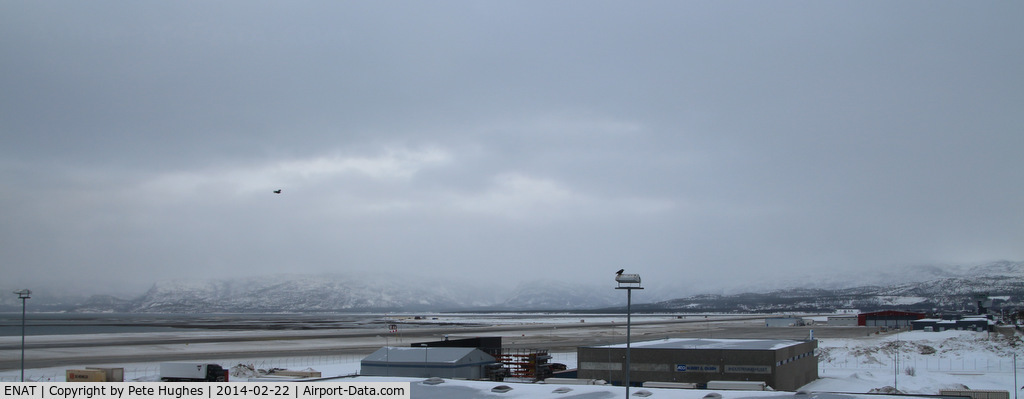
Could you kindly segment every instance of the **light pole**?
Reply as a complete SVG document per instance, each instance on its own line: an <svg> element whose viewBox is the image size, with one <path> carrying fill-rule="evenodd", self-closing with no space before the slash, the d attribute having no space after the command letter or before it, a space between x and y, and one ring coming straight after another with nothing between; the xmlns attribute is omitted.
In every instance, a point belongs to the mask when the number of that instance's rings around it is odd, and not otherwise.
<svg viewBox="0 0 1024 399"><path fill-rule="evenodd" d="M390 364L389 357L390 347L389 340L387 335L384 336L384 337L386 341L385 352L386 376L390 376ZM378 339L382 336L378 335L377 337Z"/></svg>
<svg viewBox="0 0 1024 399"><path fill-rule="evenodd" d="M25 335L26 305L26 301L30 298L31 292L29 289L22 289L13 292L17 294L23 303L22 320L22 329L21 352L21 382L24 382L24 373L25 365L24 367L25 353Z"/></svg>
<svg viewBox="0 0 1024 399"><path fill-rule="evenodd" d="M625 383L626 391L626 399L629 399L630 375L631 361L630 357L631 339L631 294L633 289L644 289L640 286L641 282L640 274L624 274L621 269L616 275L615 279L618 284L616 289L623 289L627 290L627 335L626 358Z"/></svg>

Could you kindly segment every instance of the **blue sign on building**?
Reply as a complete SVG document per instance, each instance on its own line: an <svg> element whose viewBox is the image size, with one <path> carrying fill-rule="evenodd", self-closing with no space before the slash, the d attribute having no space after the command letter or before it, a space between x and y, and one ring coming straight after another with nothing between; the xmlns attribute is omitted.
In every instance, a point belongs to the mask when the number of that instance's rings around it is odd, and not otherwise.
<svg viewBox="0 0 1024 399"><path fill-rule="evenodd" d="M694 365L676 364L676 372L695 372L716 373L719 371L719 367L715 365Z"/></svg>

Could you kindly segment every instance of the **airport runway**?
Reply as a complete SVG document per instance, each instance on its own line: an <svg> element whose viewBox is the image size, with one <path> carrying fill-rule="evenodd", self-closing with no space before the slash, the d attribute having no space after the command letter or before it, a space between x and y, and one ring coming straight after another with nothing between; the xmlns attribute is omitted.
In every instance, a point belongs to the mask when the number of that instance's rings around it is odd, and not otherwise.
<svg viewBox="0 0 1024 399"><path fill-rule="evenodd" d="M107 364L181 360L222 359L245 357L288 357L368 354L385 345L406 346L414 342L441 340L447 335L453 339L478 336L501 336L505 347L520 348L544 348L554 352L571 351L580 346L624 343L626 339L625 323L599 322L554 324L546 323L482 326L449 325L402 328L401 334L388 334L377 327L330 330L248 331L210 331L179 333L145 333L33 336L26 341L25 368L36 368L90 364ZM764 315L705 319L694 318L633 322L631 332L633 342L677 337L807 339L812 328L819 338L860 336L869 332L863 327L807 327L769 328L764 326ZM0 371L20 368L21 337L1 337L0 342Z"/></svg>

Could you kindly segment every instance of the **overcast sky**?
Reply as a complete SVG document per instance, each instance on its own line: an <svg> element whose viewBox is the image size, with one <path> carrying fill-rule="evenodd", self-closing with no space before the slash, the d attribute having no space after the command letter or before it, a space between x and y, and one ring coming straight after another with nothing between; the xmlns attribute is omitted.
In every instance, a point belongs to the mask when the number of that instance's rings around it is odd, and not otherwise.
<svg viewBox="0 0 1024 399"><path fill-rule="evenodd" d="M926 263L968 263L1024 257L1024 3L1016 1L956 2L429 1L264 2L248 1L5 1L0 4L0 261L3 289L74 286L68 291L142 292L156 280L248 274L377 272L416 273L505 284L541 278L608 283L618 268L643 274L646 286L721 281L757 282L807 272L835 272Z"/></svg>

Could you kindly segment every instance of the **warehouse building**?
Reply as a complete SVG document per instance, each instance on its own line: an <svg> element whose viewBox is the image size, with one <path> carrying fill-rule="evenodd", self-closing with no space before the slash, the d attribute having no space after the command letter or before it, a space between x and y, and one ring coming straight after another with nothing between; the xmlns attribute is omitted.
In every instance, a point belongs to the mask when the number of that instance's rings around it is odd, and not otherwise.
<svg viewBox="0 0 1024 399"><path fill-rule="evenodd" d="M361 375L372 376L431 377L469 379L479 379L487 377L486 368L497 364L494 357L476 348L442 347L383 347L361 360Z"/></svg>
<svg viewBox="0 0 1024 399"><path fill-rule="evenodd" d="M817 358L814 354L818 341L730 339L692 339L686 338L632 343L630 378L631 384L639 385L645 382L671 382L705 384L710 381L761 381L775 389L793 391L818 378ZM578 348L578 379L603 379L619 386L625 381L625 344Z"/></svg>
<svg viewBox="0 0 1024 399"><path fill-rule="evenodd" d="M830 316L827 319L827 325L832 326L858 326L858 316L855 314L842 314L844 315Z"/></svg>
<svg viewBox="0 0 1024 399"><path fill-rule="evenodd" d="M872 327L888 327L892 328L909 327L912 325L912 321L925 318L927 314L914 312L898 311L880 311L874 312L862 313L858 315L858 325Z"/></svg>
<svg viewBox="0 0 1024 399"><path fill-rule="evenodd" d="M994 323L983 316L978 316L974 317L942 319L920 319L912 322L913 330L917 330L933 332L937 332L951 330L965 330L983 332L989 332L994 330Z"/></svg>
<svg viewBox="0 0 1024 399"><path fill-rule="evenodd" d="M484 352L496 357L500 355L502 351L502 339L499 335L498 337L478 337L458 339L447 339L440 341L433 341L413 343L409 346L414 347L452 347L475 348L479 349Z"/></svg>

